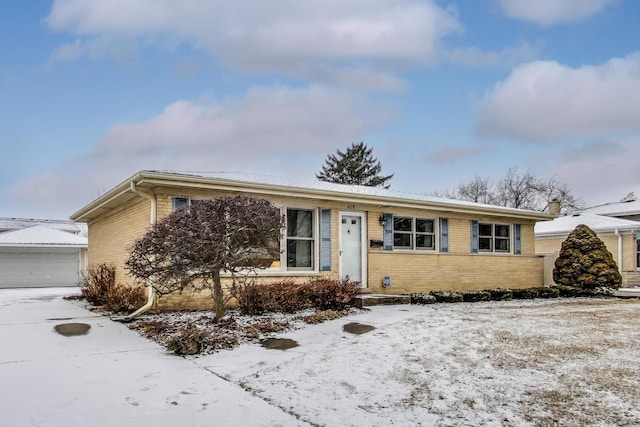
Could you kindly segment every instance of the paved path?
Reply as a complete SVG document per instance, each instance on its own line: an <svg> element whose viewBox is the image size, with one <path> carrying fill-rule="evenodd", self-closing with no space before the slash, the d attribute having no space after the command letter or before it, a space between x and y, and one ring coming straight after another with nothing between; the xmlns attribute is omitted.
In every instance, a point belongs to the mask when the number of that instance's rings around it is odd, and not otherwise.
<svg viewBox="0 0 640 427"><path fill-rule="evenodd" d="M64 427L87 426L224 426L292 426L305 425L292 416L213 374L193 359L189 360L167 354L163 349L120 324L84 309L80 303L64 300L62 295L78 290L58 288L42 289L0 290L0 424L14 427L31 426ZM88 335L65 337L55 332L54 325L71 322L91 325Z"/></svg>

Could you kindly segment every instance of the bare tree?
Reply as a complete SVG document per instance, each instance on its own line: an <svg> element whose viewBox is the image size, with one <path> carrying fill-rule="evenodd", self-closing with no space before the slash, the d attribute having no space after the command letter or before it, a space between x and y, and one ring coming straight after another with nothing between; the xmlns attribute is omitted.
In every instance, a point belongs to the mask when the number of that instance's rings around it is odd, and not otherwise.
<svg viewBox="0 0 640 427"><path fill-rule="evenodd" d="M504 177L492 183L490 179L477 176L468 183L459 185L453 190L445 190L432 193L437 196L474 202L523 209L542 211L546 210L549 204L553 199L559 201L562 209L570 211L581 208L581 202L571 192L566 184L553 177L546 181L539 178L530 169L523 173L519 172L517 168L510 167Z"/></svg>
<svg viewBox="0 0 640 427"><path fill-rule="evenodd" d="M246 272L268 267L280 256L279 240L283 226L283 219L278 209L266 200L240 196L201 201L174 212L150 227L146 234L137 240L131 249L126 267L132 275L139 279L148 280L159 295L181 292L188 287L198 290L208 289L212 292L216 317L223 316L226 311L226 302L221 283L221 273L227 272L233 275L239 272Z"/></svg>

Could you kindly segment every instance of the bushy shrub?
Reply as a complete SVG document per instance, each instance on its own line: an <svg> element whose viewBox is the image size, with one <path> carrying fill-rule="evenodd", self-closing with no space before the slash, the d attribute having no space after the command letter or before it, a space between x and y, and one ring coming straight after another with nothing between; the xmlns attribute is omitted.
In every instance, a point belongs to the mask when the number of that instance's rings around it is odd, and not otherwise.
<svg viewBox="0 0 640 427"><path fill-rule="evenodd" d="M490 293L490 297L492 301L502 301L511 300L513 296L511 290L507 289L497 288L493 288L495 289L488 289L490 290L486 291Z"/></svg>
<svg viewBox="0 0 640 427"><path fill-rule="evenodd" d="M538 298L558 298L560 295L560 290L554 287L541 287L543 288L538 288Z"/></svg>
<svg viewBox="0 0 640 427"><path fill-rule="evenodd" d="M463 294L458 292L438 291L433 291L429 294L436 298L436 302L447 303L463 302Z"/></svg>
<svg viewBox="0 0 640 427"><path fill-rule="evenodd" d="M410 294L410 303L413 304L431 304L436 303L436 297L430 294L414 293L415 294Z"/></svg>
<svg viewBox="0 0 640 427"><path fill-rule="evenodd" d="M305 283L297 283L291 280L287 280L273 283L262 284L250 283L238 284L232 289L232 293L235 298L241 313L250 315L268 312L281 312L290 313L309 308L315 308L321 310L342 310L352 305L355 297L360 291L360 287L357 283L326 278L314 278Z"/></svg>
<svg viewBox="0 0 640 427"><path fill-rule="evenodd" d="M526 288L522 289L513 289L511 290L513 299L533 299L537 297L538 295L538 288Z"/></svg>
<svg viewBox="0 0 640 427"><path fill-rule="evenodd" d="M612 255L602 240L586 225L578 225L569 235L563 243L553 271L554 282L560 285L579 287L586 290L600 287L617 288L621 286L622 279Z"/></svg>
<svg viewBox="0 0 640 427"><path fill-rule="evenodd" d="M168 340L166 346L167 350L178 355L192 355L200 353L203 343L204 338L196 326L192 325L187 325L179 330L177 334Z"/></svg>
<svg viewBox="0 0 640 427"><path fill-rule="evenodd" d="M352 305L355 296L359 294L361 286L357 283L344 280L336 280L325 278L312 278L308 286L308 297L313 307L322 310L342 310Z"/></svg>
<svg viewBox="0 0 640 427"><path fill-rule="evenodd" d="M129 286L116 283L116 276L115 267L104 264L90 267L86 272L83 272L80 283L81 291L82 296L90 303L96 306L100 306L110 311L117 313L129 312L141 306L144 302L145 297L144 292L144 288L140 286Z"/></svg>
<svg viewBox="0 0 640 427"><path fill-rule="evenodd" d="M491 293L487 291L466 291L462 293L464 302L470 302L489 301L491 298Z"/></svg>
<svg viewBox="0 0 640 427"><path fill-rule="evenodd" d="M553 288L557 289L561 297L578 297L583 295L583 293L582 289L575 287L571 286L559 285L555 285Z"/></svg>

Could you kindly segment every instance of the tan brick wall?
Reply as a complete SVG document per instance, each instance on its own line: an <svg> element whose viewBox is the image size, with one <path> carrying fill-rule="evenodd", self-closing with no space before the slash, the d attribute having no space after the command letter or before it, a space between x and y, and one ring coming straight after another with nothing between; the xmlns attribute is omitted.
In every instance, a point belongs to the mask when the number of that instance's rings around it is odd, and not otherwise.
<svg viewBox="0 0 640 427"><path fill-rule="evenodd" d="M445 254L438 255L398 253L386 252L369 253L369 285L373 292L398 294L418 292L423 293L438 290L454 291L487 289L500 287L521 288L543 286L543 258L538 256L507 255L499 256L480 254L469 254L465 255ZM391 276L391 285L388 289L382 286L384 276Z"/></svg>
<svg viewBox="0 0 640 427"><path fill-rule="evenodd" d="M114 211L102 217L98 220L88 224L88 238L89 252L88 256L89 266L96 266L103 263L116 266L116 279L117 283L134 284L134 279L124 270L124 264L128 256L129 249L137 237L141 236L147 229L150 223L150 200L141 198L135 198Z"/></svg>

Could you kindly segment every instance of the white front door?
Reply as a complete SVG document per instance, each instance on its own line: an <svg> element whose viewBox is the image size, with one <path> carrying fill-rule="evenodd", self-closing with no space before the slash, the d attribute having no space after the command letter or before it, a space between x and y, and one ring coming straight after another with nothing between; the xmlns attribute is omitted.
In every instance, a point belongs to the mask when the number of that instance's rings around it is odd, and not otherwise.
<svg viewBox="0 0 640 427"><path fill-rule="evenodd" d="M356 212L340 212L340 277L355 282L359 282L364 288L366 285L366 276L364 244L365 240L364 226L364 214Z"/></svg>

